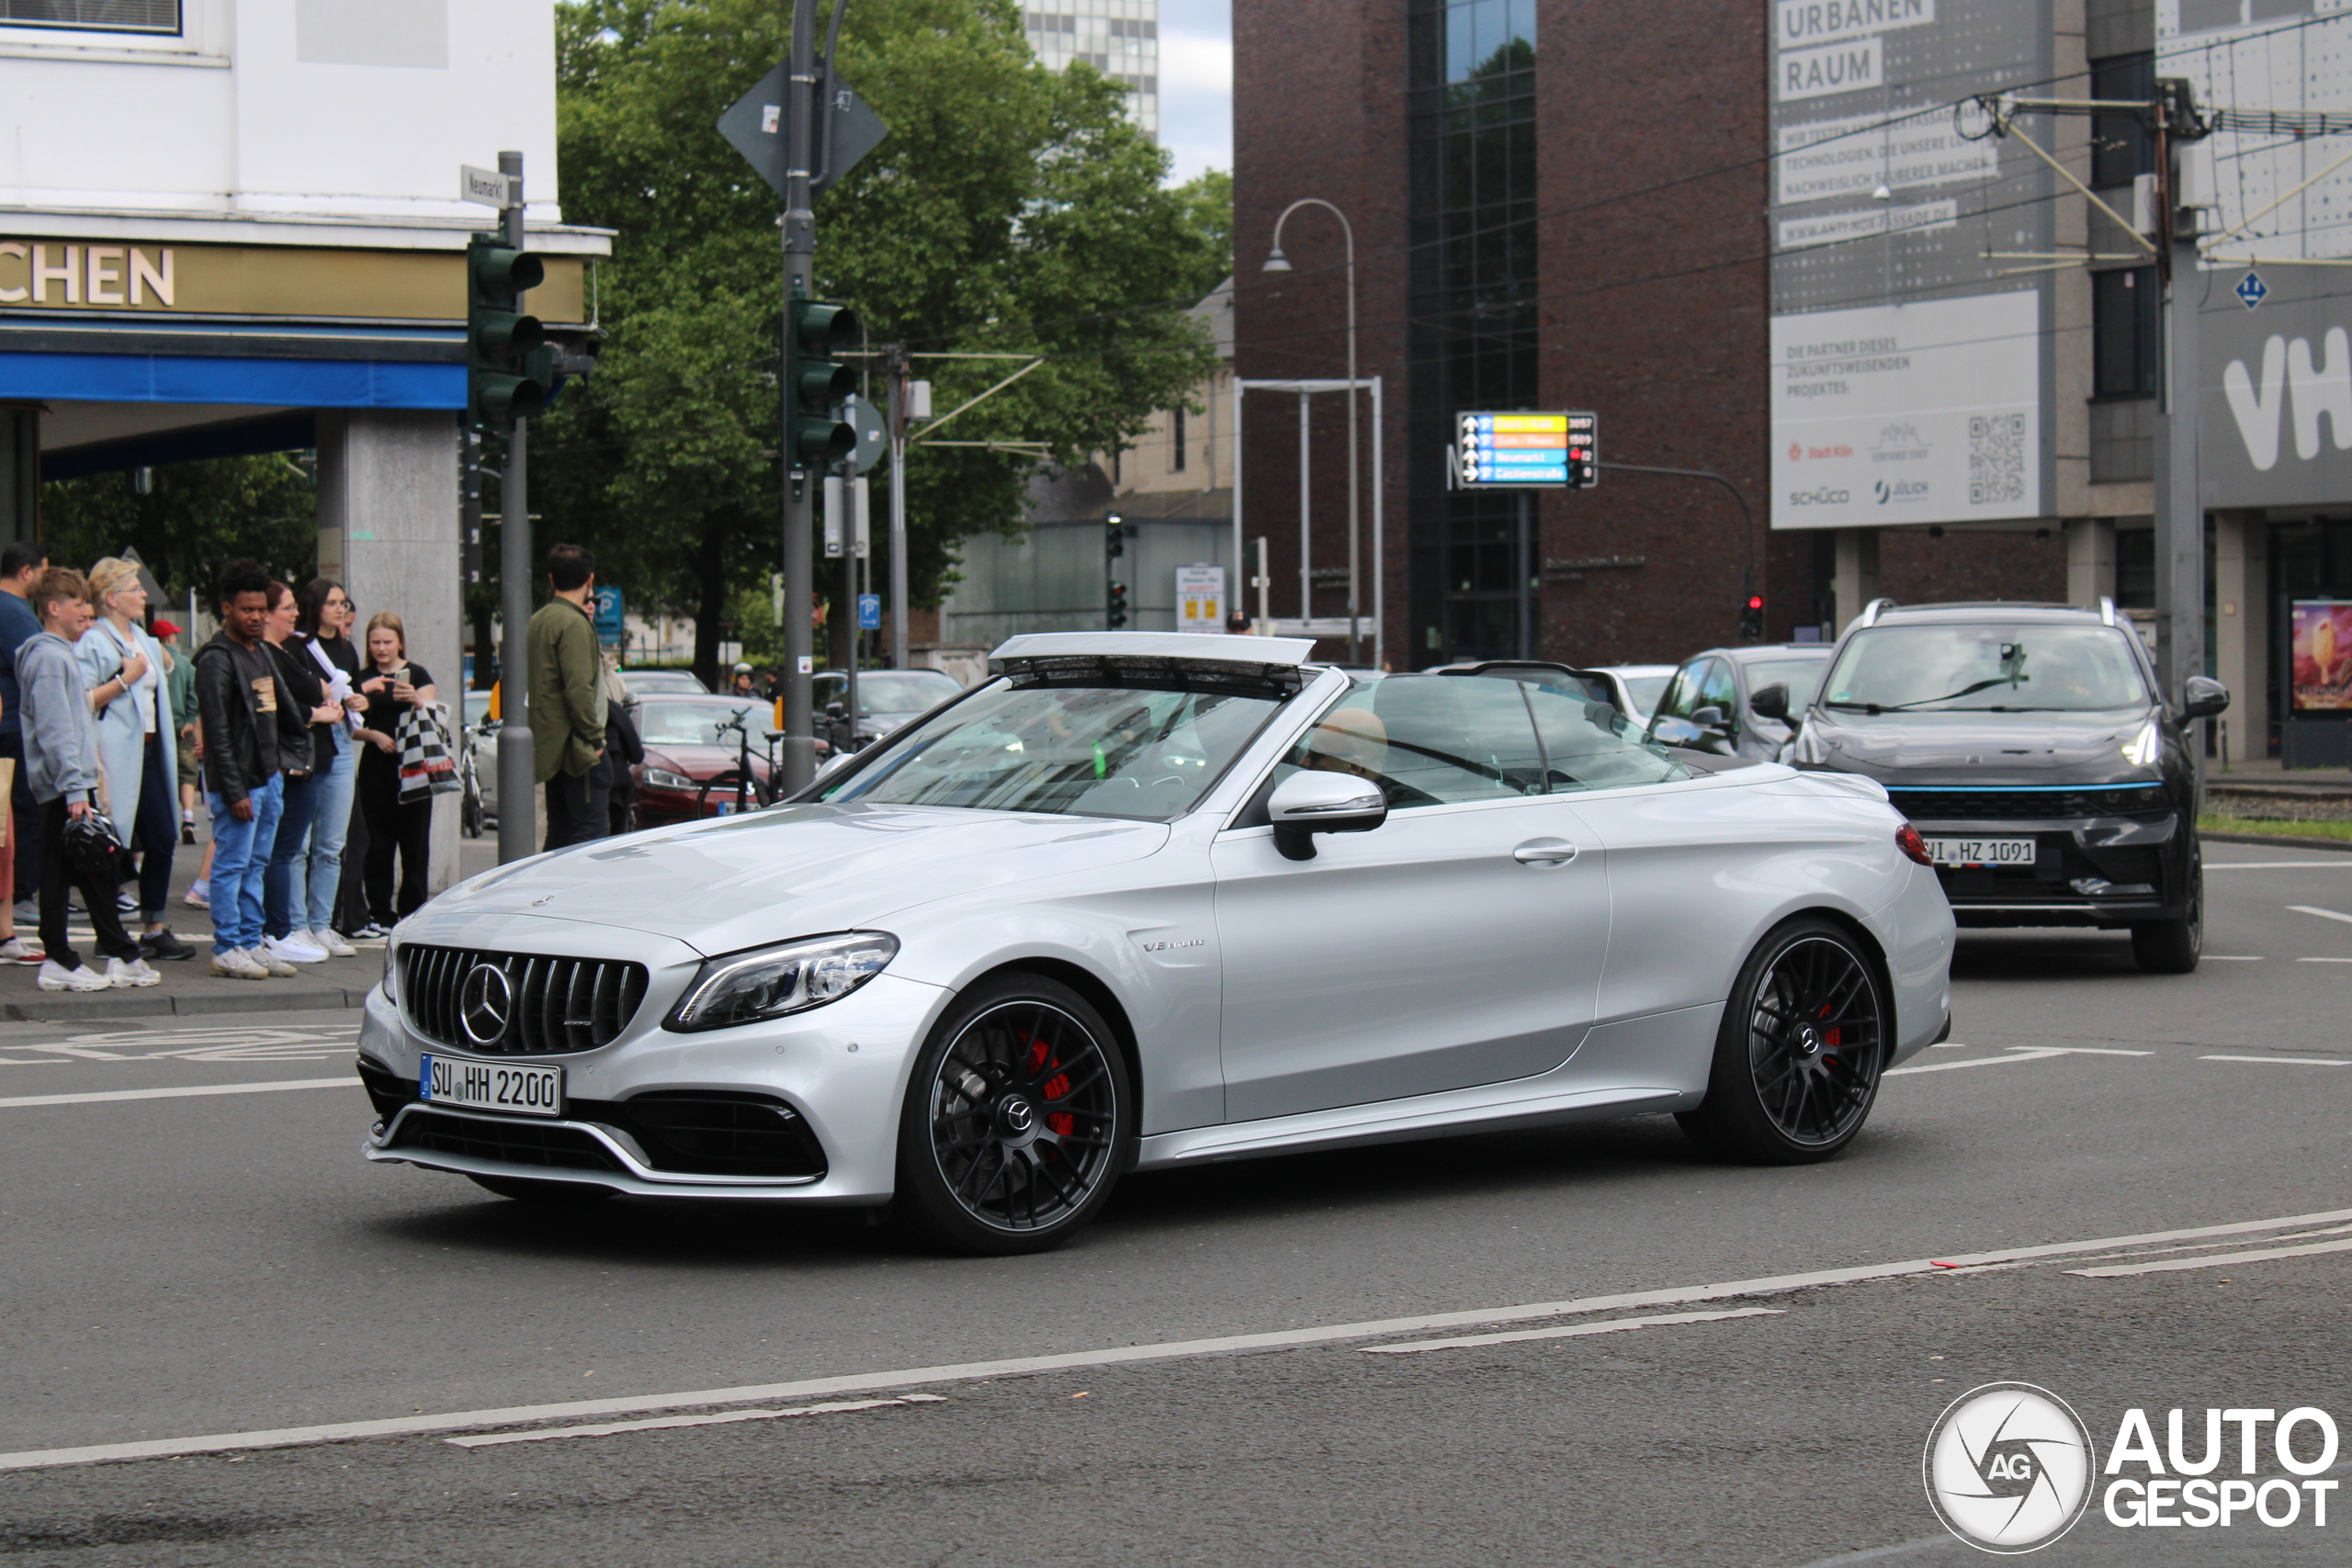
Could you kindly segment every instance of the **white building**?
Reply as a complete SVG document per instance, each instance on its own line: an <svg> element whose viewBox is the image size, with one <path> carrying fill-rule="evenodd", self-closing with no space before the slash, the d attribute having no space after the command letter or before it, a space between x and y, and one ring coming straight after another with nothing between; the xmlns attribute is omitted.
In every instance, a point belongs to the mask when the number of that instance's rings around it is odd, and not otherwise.
<svg viewBox="0 0 2352 1568"><path fill-rule="evenodd" d="M1129 88L1131 112L1139 125L1156 140L1159 133L1159 0L1057 0L1057 9L1023 11L1027 39L1046 65L1057 70L1081 61Z"/></svg>

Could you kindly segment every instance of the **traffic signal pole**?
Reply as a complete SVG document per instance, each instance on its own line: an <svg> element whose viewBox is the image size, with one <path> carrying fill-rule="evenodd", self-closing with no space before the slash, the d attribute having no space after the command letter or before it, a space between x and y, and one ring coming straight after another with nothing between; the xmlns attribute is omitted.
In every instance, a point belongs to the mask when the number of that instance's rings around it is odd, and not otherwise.
<svg viewBox="0 0 2352 1568"><path fill-rule="evenodd" d="M903 344L893 344L885 352L888 389L888 423L890 464L888 500L890 656L891 668L902 670L908 668L908 568L906 557L905 464L908 387L910 362Z"/></svg>
<svg viewBox="0 0 2352 1568"><path fill-rule="evenodd" d="M815 232L810 175L814 160L815 0L786 0L790 11L786 208L781 224L786 307L780 313L780 450L784 471L782 532L785 613L784 730L781 753L782 786L789 794L808 785L816 773L812 698L813 647L812 474L798 452L796 439L797 394L791 383L794 324L791 302L811 297Z"/></svg>
<svg viewBox="0 0 2352 1568"><path fill-rule="evenodd" d="M502 865L536 853L536 761L528 718L526 634L532 609L532 538L527 486L527 419L516 418L510 425L508 453L502 487L501 617L500 673L501 722L497 775L500 798L498 849ZM501 152L499 172L510 176L511 202L502 212L504 241L511 249L523 250L526 243L522 152Z"/></svg>

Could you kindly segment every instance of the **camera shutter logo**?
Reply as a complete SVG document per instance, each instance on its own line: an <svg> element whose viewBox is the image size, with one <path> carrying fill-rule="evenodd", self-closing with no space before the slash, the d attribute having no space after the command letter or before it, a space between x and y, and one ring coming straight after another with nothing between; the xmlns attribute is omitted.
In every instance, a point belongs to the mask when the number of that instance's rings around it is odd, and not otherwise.
<svg viewBox="0 0 2352 1568"><path fill-rule="evenodd" d="M1947 1408L1930 1431L1922 1461L1928 1497L1942 1523L1964 1542L1992 1553L2013 1554L2033 1551L2058 1540L2083 1516L2089 1499L2097 1462L2087 1430L2067 1404L2044 1389L2020 1382L2000 1382L1971 1390Z"/></svg>
<svg viewBox="0 0 2352 1568"><path fill-rule="evenodd" d="M512 984L504 971L491 963L479 963L466 975L459 998L459 1021L466 1037L479 1046L490 1046L500 1041L505 1033L513 1004Z"/></svg>

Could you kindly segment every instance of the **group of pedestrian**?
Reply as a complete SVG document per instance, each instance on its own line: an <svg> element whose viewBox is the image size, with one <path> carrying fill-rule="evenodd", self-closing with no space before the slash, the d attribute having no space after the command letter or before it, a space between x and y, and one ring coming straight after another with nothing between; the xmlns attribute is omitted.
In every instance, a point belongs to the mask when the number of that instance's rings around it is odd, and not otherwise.
<svg viewBox="0 0 2352 1568"><path fill-rule="evenodd" d="M350 939L374 937L424 901L430 795L402 786L403 739L429 723L436 694L429 673L407 661L402 623L389 610L369 620L364 658L352 645L353 605L341 585L322 577L295 591L246 559L228 562L216 583L221 630L189 660L174 651L180 627L147 617L147 596L136 561L107 557L85 573L49 564L40 546L23 541L0 548L0 768L14 770L0 866L0 961L39 964L40 989L84 991L157 984L154 963L195 956L166 923L175 850L194 841L198 798L209 816L211 844L187 902L211 909L213 975L245 979L294 976L298 965L356 953ZM104 967L85 963L70 943L69 897L78 892ZM344 864L355 831L362 837L364 901L345 898ZM16 929L32 912L17 896L37 891L38 943Z"/></svg>

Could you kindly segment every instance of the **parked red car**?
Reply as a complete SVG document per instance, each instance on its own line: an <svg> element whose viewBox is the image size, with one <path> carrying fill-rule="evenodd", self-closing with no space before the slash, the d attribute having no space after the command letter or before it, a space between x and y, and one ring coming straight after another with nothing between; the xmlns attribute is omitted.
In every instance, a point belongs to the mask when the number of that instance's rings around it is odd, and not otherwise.
<svg viewBox="0 0 2352 1568"><path fill-rule="evenodd" d="M741 740L732 728L720 729L740 716L748 734L752 775L765 783L770 777L766 736L774 727L773 705L756 700L703 695L649 694L639 699L634 716L645 750L644 760L633 769L637 821L640 828L666 825L732 809L737 795L729 782L705 791L705 784L723 778L731 782L741 759ZM830 753L820 739L820 761Z"/></svg>

